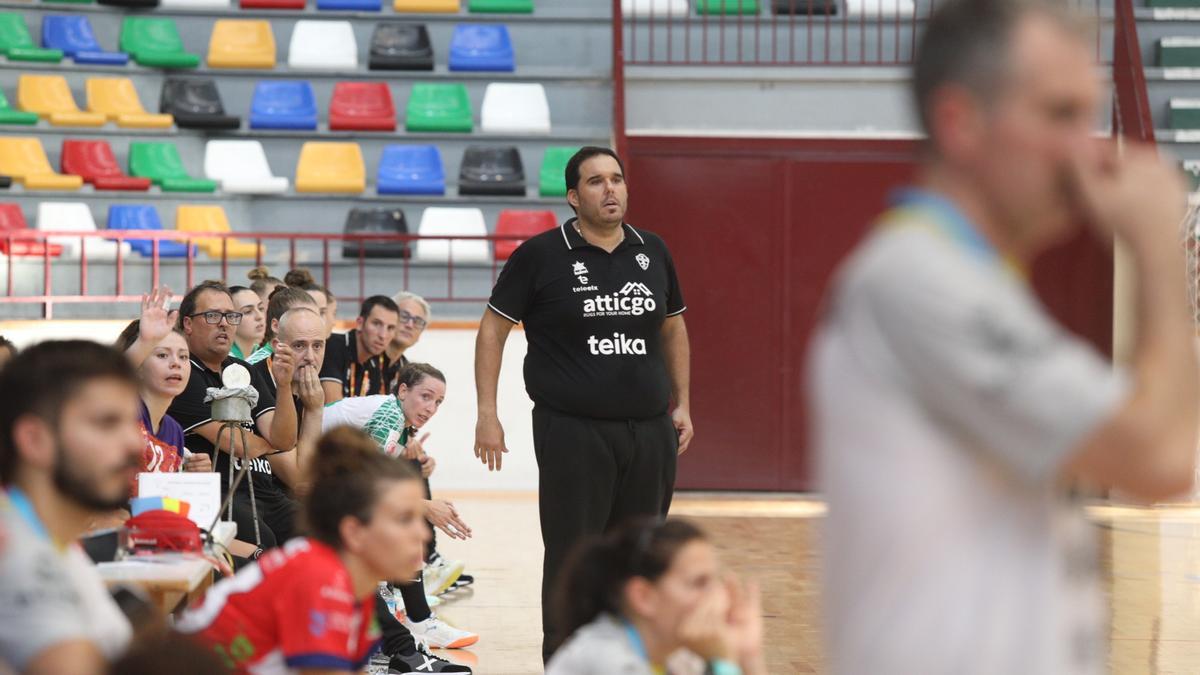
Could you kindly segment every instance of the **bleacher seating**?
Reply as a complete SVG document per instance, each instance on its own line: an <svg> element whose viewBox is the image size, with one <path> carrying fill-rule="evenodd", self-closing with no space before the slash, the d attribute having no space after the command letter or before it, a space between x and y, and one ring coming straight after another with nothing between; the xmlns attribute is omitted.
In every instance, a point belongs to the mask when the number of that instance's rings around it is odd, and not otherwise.
<svg viewBox="0 0 1200 675"><path fill-rule="evenodd" d="M780 15L817 16L834 15L838 14L838 0L773 0L772 5L773 14Z"/></svg>
<svg viewBox="0 0 1200 675"><path fill-rule="evenodd" d="M237 194L275 194L285 192L289 185L289 178L272 175L262 143L255 140L209 140L206 145L204 166L206 178L220 182L222 191Z"/></svg>
<svg viewBox="0 0 1200 675"><path fill-rule="evenodd" d="M365 170L361 149L357 143L328 142L310 142L303 143L297 164L295 182L297 192L317 192L359 194L365 190Z"/></svg>
<svg viewBox="0 0 1200 675"><path fill-rule="evenodd" d="M394 0L393 5L394 11L408 13L458 13L460 10L460 0Z"/></svg>
<svg viewBox="0 0 1200 675"><path fill-rule="evenodd" d="M218 233L233 232L223 207L216 205L179 205L176 210L176 230L182 232L209 232ZM223 252L228 258L245 259L254 259L260 255L260 246L255 243L242 241L234 237L227 238L213 237L202 237L191 240L211 258L221 259Z"/></svg>
<svg viewBox="0 0 1200 675"><path fill-rule="evenodd" d="M164 230L159 214L151 204L122 204L109 206L106 229L111 231L128 230L143 231ZM189 248L195 249L184 242L168 239L158 239L158 257L163 258L181 258L187 256ZM154 254L154 239L124 239L133 251L144 257L151 258Z"/></svg>
<svg viewBox="0 0 1200 675"><path fill-rule="evenodd" d="M228 9L230 5L228 0L160 0L161 6L165 8L174 9L199 10L221 10Z"/></svg>
<svg viewBox="0 0 1200 675"><path fill-rule="evenodd" d="M459 181L459 195L524 196L526 191L524 169L518 149L514 146L495 147L481 146L470 146L465 151L460 168Z"/></svg>
<svg viewBox="0 0 1200 675"><path fill-rule="evenodd" d="M441 154L436 145L389 145L383 148L377 174L377 193L382 194L439 195L445 194L445 177Z"/></svg>
<svg viewBox="0 0 1200 675"><path fill-rule="evenodd" d="M495 229L495 235L519 235L524 238L517 240L496 240L495 245L495 260L507 260L519 245L527 239L543 232L557 227L556 217L552 211L544 210L524 210L506 209L501 211L498 217Z"/></svg>
<svg viewBox="0 0 1200 675"><path fill-rule="evenodd" d="M0 203L0 254L7 256L21 257L25 256L36 257L57 257L61 255L62 247L56 244L47 244L40 240L22 239L12 239L10 243L3 235L8 232L18 232L30 230L23 212L19 204L13 203Z"/></svg>
<svg viewBox="0 0 1200 675"><path fill-rule="evenodd" d="M99 231L87 202L56 202L39 202L37 209L36 229L45 232L63 232L94 233ZM78 237L67 235L52 235L46 238L48 242L62 247L62 256L70 258L80 258L86 250L87 260L114 260L118 255L127 256L131 253L130 245L96 237Z"/></svg>
<svg viewBox="0 0 1200 675"><path fill-rule="evenodd" d="M150 9L159 6L159 0L97 0L97 4L117 7L123 9Z"/></svg>
<svg viewBox="0 0 1200 675"><path fill-rule="evenodd" d="M486 88L481 110L481 130L486 133L530 134L537 133L551 133L550 110L543 85L536 83L491 83Z"/></svg>
<svg viewBox="0 0 1200 675"><path fill-rule="evenodd" d="M690 10L687 0L622 0L622 15L628 17L686 17Z"/></svg>
<svg viewBox="0 0 1200 675"><path fill-rule="evenodd" d="M160 98L159 111L172 115L178 127L212 130L233 129L240 127L241 121L239 117L226 114L215 81L210 79L175 78L170 76L164 82Z"/></svg>
<svg viewBox="0 0 1200 675"><path fill-rule="evenodd" d="M382 10L382 0L317 0L317 9L324 11L366 11L377 12Z"/></svg>
<svg viewBox="0 0 1200 675"><path fill-rule="evenodd" d="M414 83L406 111L406 131L441 132L455 132L470 133L473 128L473 119L468 95L465 85L452 83Z"/></svg>
<svg viewBox="0 0 1200 675"><path fill-rule="evenodd" d="M135 176L149 178L164 191L193 192L215 192L217 185L215 181L191 177L185 167L176 146L168 142L152 142L136 141L129 144L129 173Z"/></svg>
<svg viewBox="0 0 1200 675"><path fill-rule="evenodd" d="M425 25L391 21L376 24L371 39L368 66L370 70L432 70L434 66L434 57L431 40Z"/></svg>
<svg viewBox="0 0 1200 675"><path fill-rule="evenodd" d="M515 69L514 49L506 26L489 24L461 24L455 27L450 46L448 63L450 71L487 71L510 72Z"/></svg>
<svg viewBox="0 0 1200 675"><path fill-rule="evenodd" d="M409 231L404 211L398 208L386 208L366 209L354 208L348 213L344 227L344 234L398 234L407 235ZM410 254L409 242L399 241L347 241L343 245L343 258L357 259L361 252L362 258L408 258Z"/></svg>
<svg viewBox="0 0 1200 675"><path fill-rule="evenodd" d="M488 234L482 210L475 208L462 208L428 207L423 212L418 231L419 236L483 236ZM490 261L490 241L482 239L477 240L421 239L417 241L414 260L427 263L447 263L452 259L455 264L468 263L485 263Z"/></svg>
<svg viewBox="0 0 1200 675"><path fill-rule="evenodd" d="M138 64L153 68L196 68L200 62L200 56L186 51L175 22L168 18L146 17L128 17L123 20L120 35L119 48L130 55Z"/></svg>
<svg viewBox="0 0 1200 675"><path fill-rule="evenodd" d="M95 37L91 24L86 16L70 15L48 15L42 18L42 43L45 48L56 49L69 56L78 64L115 65L125 65L130 57L123 52L104 50Z"/></svg>
<svg viewBox="0 0 1200 675"><path fill-rule="evenodd" d="M156 114L147 112L140 100L131 80L127 78L89 78L86 84L88 107L91 112L97 113L125 128L169 128L174 120L170 114Z"/></svg>
<svg viewBox="0 0 1200 675"><path fill-rule="evenodd" d="M306 5L306 0L240 0L240 7L244 9L263 9L286 10L303 10Z"/></svg>
<svg viewBox="0 0 1200 675"><path fill-rule="evenodd" d="M469 0L468 8L471 13L532 13L534 10L534 4L533 0Z"/></svg>
<svg viewBox="0 0 1200 675"><path fill-rule="evenodd" d="M1200 99L1171 98L1169 102L1169 114L1168 118L1169 126L1173 129L1200 129Z"/></svg>
<svg viewBox="0 0 1200 675"><path fill-rule="evenodd" d="M7 137L0 137L0 175L9 176L26 189L35 190L78 190L84 182L80 176L59 174L54 171L38 138L34 137Z"/></svg>
<svg viewBox="0 0 1200 675"><path fill-rule="evenodd" d="M294 25L289 47L288 66L293 69L352 71L357 69L358 49L351 22L345 21L323 21L301 20Z"/></svg>
<svg viewBox="0 0 1200 675"><path fill-rule="evenodd" d="M99 114L80 110L64 77L60 75L36 75L22 74L18 80L18 104L22 110L35 113L56 126L96 127L105 124L105 117Z"/></svg>
<svg viewBox="0 0 1200 675"><path fill-rule="evenodd" d="M759 0L694 0L697 14L723 14L727 15L734 14L750 15L759 13Z"/></svg>
<svg viewBox="0 0 1200 675"><path fill-rule="evenodd" d="M1156 45L1157 59L1158 66L1163 68L1180 67L1195 67L1200 64L1200 36L1174 36L1160 38Z"/></svg>
<svg viewBox="0 0 1200 675"><path fill-rule="evenodd" d="M120 166L108 142L99 140L89 140L67 139L62 143L60 165L63 173L77 175L98 190L144 191L150 188L152 180L126 175Z"/></svg>
<svg viewBox="0 0 1200 675"><path fill-rule="evenodd" d="M262 81L256 85L251 106L249 125L251 129L291 129L316 130L318 122L318 115L315 98L311 85L306 81Z"/></svg>
<svg viewBox="0 0 1200 675"><path fill-rule="evenodd" d="M1 90L0 93L0 124L25 125L36 125L39 118L38 113L21 111L12 108L7 98Z"/></svg>
<svg viewBox="0 0 1200 675"><path fill-rule="evenodd" d="M276 48L270 21L221 19L215 22L210 38L207 62L210 68L270 69L275 68Z"/></svg>
<svg viewBox="0 0 1200 675"><path fill-rule="evenodd" d="M62 60L63 52L57 49L46 49L37 47L21 14L14 12L1 12L0 17L0 51L9 61L42 62L58 62Z"/></svg>
<svg viewBox="0 0 1200 675"><path fill-rule="evenodd" d="M547 148L544 153L541 167L539 173L539 195L543 197L565 197L567 193L567 187L565 181L565 170L570 158L579 150L575 147L552 146Z"/></svg>
<svg viewBox="0 0 1200 675"><path fill-rule="evenodd" d="M334 85L329 112L329 129L336 130L379 131L394 131L396 127L396 111L390 90L386 82L339 82Z"/></svg>

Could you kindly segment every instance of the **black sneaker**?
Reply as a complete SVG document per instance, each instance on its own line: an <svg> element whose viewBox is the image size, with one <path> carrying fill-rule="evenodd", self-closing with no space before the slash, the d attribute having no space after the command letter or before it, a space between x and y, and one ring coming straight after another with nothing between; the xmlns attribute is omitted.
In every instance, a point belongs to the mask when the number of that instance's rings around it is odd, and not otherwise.
<svg viewBox="0 0 1200 675"><path fill-rule="evenodd" d="M388 675L419 675L427 673L473 673L472 669L466 666L455 664L430 653L424 645L418 642L414 651L409 654L393 655L390 661Z"/></svg>

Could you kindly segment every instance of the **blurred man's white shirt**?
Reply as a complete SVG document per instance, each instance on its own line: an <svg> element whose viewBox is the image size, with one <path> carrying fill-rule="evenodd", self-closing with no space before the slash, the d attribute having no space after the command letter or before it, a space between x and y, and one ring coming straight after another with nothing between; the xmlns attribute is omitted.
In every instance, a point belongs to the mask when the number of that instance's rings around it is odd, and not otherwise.
<svg viewBox="0 0 1200 675"><path fill-rule="evenodd" d="M824 540L826 627L831 671L840 675L1072 675L1104 672L1105 613L1098 584L1099 552L1093 530L1056 477L1072 450L1119 405L1127 387L1093 349L1064 332L1047 316L1021 278L976 238L963 241L931 209L893 210L841 272L810 354L810 389L820 485L830 504Z"/></svg>

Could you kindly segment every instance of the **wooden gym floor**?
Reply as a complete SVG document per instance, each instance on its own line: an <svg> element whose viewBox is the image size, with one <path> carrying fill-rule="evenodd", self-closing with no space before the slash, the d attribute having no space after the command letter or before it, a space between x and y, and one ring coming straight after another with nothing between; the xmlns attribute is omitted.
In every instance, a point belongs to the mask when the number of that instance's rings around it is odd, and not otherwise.
<svg viewBox="0 0 1200 675"><path fill-rule="evenodd" d="M1088 513L1101 529L1106 591L1111 599L1110 667L1117 675L1200 673L1200 507L1143 508L1095 506ZM725 563L736 575L759 580L763 587L768 666L771 674L824 673L820 638L818 529L825 506L818 500L797 496L683 494L677 496L671 514L693 519L710 533ZM529 675L541 672L539 607L541 555L536 496L531 493L444 493L438 496L453 501L476 535L465 543L439 536L439 547L445 556L466 561L468 572L476 576L475 588L460 592L435 611L453 624L480 633L480 643L469 649L437 652L444 656L473 667L478 675Z"/></svg>

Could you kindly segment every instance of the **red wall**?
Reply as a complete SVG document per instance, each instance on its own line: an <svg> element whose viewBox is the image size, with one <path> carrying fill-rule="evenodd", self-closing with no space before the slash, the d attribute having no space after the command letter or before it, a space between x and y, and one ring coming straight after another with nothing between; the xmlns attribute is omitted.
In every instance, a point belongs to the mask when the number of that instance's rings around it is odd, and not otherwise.
<svg viewBox="0 0 1200 675"><path fill-rule="evenodd" d="M630 184L630 222L663 235L670 247L683 284L692 349L692 413L698 437L681 462L678 485L683 488L743 490L814 490L808 463L803 391L805 350L830 275L884 205L888 191L911 178L915 143L904 141L738 139L629 137L626 161ZM1108 349L1111 321L1111 258L1104 248L1082 238L1048 257L1034 274L1045 299L1069 326Z"/></svg>

